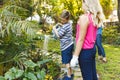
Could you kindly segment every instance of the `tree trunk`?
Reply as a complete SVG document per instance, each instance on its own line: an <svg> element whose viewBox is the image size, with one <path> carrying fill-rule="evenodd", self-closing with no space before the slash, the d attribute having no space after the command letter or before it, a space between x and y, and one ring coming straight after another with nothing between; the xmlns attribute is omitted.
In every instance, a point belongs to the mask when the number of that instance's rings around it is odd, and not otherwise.
<svg viewBox="0 0 120 80"><path fill-rule="evenodd" d="M3 5L3 0L0 0L0 9Z"/></svg>
<svg viewBox="0 0 120 80"><path fill-rule="evenodd" d="M120 0L118 0L118 14L119 24L120 22Z"/></svg>

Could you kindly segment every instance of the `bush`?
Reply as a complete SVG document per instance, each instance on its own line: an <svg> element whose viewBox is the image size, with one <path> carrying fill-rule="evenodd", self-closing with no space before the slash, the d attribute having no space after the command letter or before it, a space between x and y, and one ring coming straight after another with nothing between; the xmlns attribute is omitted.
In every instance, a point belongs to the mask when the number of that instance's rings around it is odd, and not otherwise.
<svg viewBox="0 0 120 80"><path fill-rule="evenodd" d="M118 26L109 26L111 27L107 27L103 29L102 39L103 37L102 41L103 40L104 43L111 44L115 44L120 45L120 41L119 34L117 28L118 30Z"/></svg>

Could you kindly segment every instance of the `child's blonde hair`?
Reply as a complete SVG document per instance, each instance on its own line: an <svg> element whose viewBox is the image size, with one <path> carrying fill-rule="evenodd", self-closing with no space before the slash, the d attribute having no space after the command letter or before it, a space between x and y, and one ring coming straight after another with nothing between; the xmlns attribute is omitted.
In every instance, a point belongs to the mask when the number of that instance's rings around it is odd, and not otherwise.
<svg viewBox="0 0 120 80"><path fill-rule="evenodd" d="M83 0L83 3L86 4L87 10L91 13L93 14L93 19L95 26L96 24L98 28L101 24L102 24L104 19L105 19L103 11L101 6L99 0Z"/></svg>

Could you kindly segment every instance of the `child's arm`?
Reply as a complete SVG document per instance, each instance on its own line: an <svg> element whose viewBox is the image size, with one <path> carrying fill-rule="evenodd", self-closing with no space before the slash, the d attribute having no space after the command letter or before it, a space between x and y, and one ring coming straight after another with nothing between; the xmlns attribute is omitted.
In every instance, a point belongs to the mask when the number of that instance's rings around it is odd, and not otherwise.
<svg viewBox="0 0 120 80"><path fill-rule="evenodd" d="M53 29L57 37L59 38L58 32L56 28L56 26L54 26Z"/></svg>

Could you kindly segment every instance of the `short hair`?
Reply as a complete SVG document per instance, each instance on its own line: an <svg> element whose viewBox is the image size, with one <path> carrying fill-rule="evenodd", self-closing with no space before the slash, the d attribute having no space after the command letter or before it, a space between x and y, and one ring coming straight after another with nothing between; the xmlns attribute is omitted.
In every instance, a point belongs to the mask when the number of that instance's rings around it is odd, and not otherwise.
<svg viewBox="0 0 120 80"><path fill-rule="evenodd" d="M63 10L60 16L62 18L64 18L68 20L70 17L70 12L66 10Z"/></svg>

